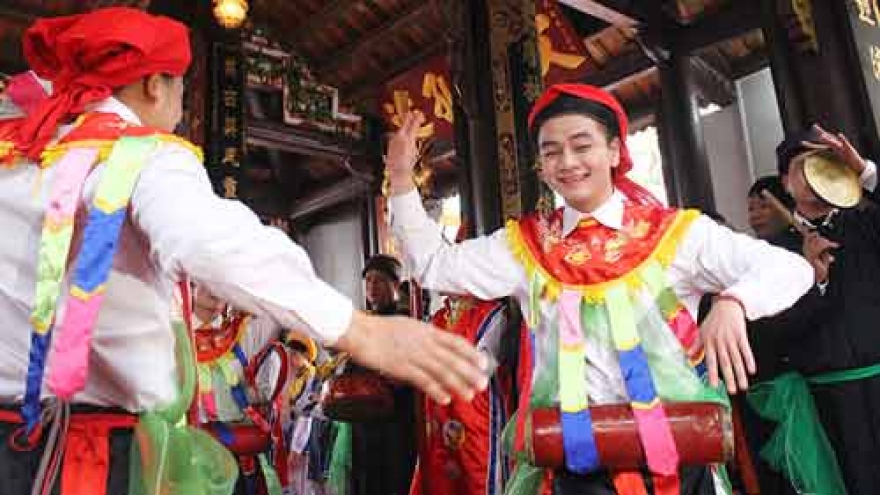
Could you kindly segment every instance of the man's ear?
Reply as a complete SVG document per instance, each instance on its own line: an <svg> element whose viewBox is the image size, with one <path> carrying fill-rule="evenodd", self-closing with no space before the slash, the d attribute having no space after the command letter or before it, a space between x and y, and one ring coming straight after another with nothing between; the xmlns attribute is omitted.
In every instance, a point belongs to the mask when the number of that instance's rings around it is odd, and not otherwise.
<svg viewBox="0 0 880 495"><path fill-rule="evenodd" d="M617 168L620 164L620 157L621 139L618 137L614 137L610 142L608 147L611 151L613 155L611 168Z"/></svg>
<svg viewBox="0 0 880 495"><path fill-rule="evenodd" d="M146 100L152 103L155 102L161 98L161 93L165 82L160 74L152 74L143 78L142 83L143 93Z"/></svg>

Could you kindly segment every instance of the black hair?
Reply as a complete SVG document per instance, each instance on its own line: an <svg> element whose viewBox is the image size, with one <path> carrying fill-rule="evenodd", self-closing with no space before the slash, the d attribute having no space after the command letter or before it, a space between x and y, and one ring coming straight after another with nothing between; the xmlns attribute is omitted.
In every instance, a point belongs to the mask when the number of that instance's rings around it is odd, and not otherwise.
<svg viewBox="0 0 880 495"><path fill-rule="evenodd" d="M785 190L779 176L765 176L758 179L750 188L748 192L748 197L756 196L760 197L762 191L767 190L781 202L785 206L789 209L793 209L795 204L794 200Z"/></svg>
<svg viewBox="0 0 880 495"><path fill-rule="evenodd" d="M819 131L814 126L809 128L800 130L787 134L785 138L776 148L777 162L777 168L780 175L784 175L788 173L791 160L801 153L812 150L810 147L804 146L803 142L818 142L820 137Z"/></svg>
<svg viewBox="0 0 880 495"><path fill-rule="evenodd" d="M402 268L400 263L396 258L383 254L379 254L371 257L366 260L364 268L362 272L362 279L366 276L367 272L373 270L383 273L396 282L400 282L401 278L401 272Z"/></svg>
<svg viewBox="0 0 880 495"><path fill-rule="evenodd" d="M595 120L605 128L607 138L609 142L614 138L619 138L619 124L615 112L610 108L599 103L570 95L562 94L538 113L535 118L530 129L534 141L537 142L539 130L550 118L566 115L582 115L587 116Z"/></svg>

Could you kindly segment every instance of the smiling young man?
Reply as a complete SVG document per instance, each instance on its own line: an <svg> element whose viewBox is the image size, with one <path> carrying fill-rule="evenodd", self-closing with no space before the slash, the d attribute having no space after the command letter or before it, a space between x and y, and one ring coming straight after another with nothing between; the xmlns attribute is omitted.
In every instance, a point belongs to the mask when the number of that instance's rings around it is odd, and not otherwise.
<svg viewBox="0 0 880 495"><path fill-rule="evenodd" d="M539 151L540 177L564 199L566 205L548 214L533 214L511 222L493 234L454 245L444 243L439 227L426 215L413 184L412 171L417 156L416 133L421 119L410 113L389 145L385 168L390 184L391 223L415 278L426 288L490 299L516 295L534 335L535 365L527 408L560 407L566 466L554 474L556 494L629 493L635 484L656 494L712 494L724 489L711 468L704 466L679 467L676 446L661 401L724 400L698 376L704 358L712 385L722 376L730 392L745 389L755 366L745 333L745 320L773 314L793 304L813 283L813 271L802 258L722 227L697 212L666 208L624 176L633 166L626 145L627 119L619 103L608 93L587 85L567 84L550 87L536 103L528 121ZM616 472L604 467L597 453L588 404L631 403L647 460L646 473ZM698 301L704 293L720 294L701 330L694 322ZM541 476L521 459L513 484Z"/></svg>

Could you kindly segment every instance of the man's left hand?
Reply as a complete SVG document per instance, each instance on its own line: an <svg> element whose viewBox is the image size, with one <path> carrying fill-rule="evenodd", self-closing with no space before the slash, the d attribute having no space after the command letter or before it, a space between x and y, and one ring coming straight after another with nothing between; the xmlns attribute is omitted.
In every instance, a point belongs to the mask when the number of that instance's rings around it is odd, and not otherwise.
<svg viewBox="0 0 880 495"><path fill-rule="evenodd" d="M748 340L744 310L738 301L722 297L715 301L701 328L701 332L704 343L710 383L713 387L718 386L720 377L724 378L729 394L748 390L748 375L756 372L755 360Z"/></svg>

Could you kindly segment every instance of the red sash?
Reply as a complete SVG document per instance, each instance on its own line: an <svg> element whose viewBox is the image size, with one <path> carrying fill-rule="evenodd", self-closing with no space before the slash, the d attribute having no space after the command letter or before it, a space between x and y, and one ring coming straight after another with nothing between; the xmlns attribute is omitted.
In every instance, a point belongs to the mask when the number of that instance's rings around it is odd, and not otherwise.
<svg viewBox="0 0 880 495"><path fill-rule="evenodd" d="M61 493L68 495L107 495L106 491L110 465L110 434L113 429L133 429L139 418L134 414L94 412L96 413L72 413L64 446L61 476ZM20 413L0 409L0 422L19 424L23 424Z"/></svg>

